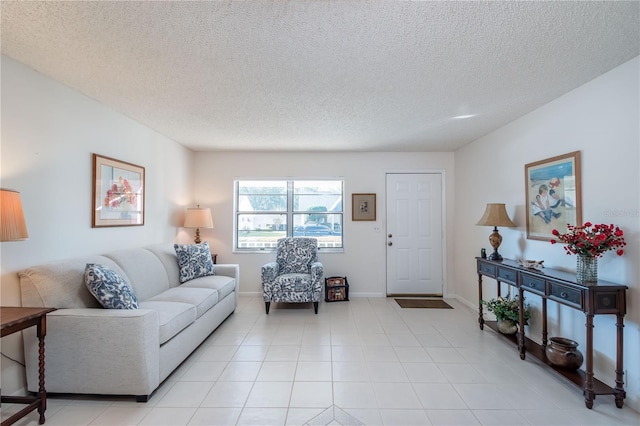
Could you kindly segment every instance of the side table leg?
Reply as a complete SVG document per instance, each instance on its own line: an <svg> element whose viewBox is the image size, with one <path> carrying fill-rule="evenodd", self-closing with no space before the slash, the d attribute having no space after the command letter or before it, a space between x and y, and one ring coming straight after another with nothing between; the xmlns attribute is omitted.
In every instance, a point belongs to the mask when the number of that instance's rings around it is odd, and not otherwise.
<svg viewBox="0 0 640 426"><path fill-rule="evenodd" d="M589 314L586 314L586 371L585 369L586 376L586 381L585 388L583 392L585 399L585 404L587 408L592 409L595 397L595 393L593 387L593 380L594 376L593 371L593 315Z"/></svg>
<svg viewBox="0 0 640 426"><path fill-rule="evenodd" d="M617 345L616 376L614 392L615 403L618 409L623 407L623 406L626 393L623 387L624 383L623 378L624 367L623 366L623 332L624 324L623 320L624 316L623 314L617 314L617 320L616 324L617 332Z"/></svg>
<svg viewBox="0 0 640 426"><path fill-rule="evenodd" d="M46 316L43 315L40 319L40 321L37 326L37 336L39 340L39 388L38 397L40 401L38 409L39 417L39 424L45 424L46 397L45 382L45 346L46 324Z"/></svg>

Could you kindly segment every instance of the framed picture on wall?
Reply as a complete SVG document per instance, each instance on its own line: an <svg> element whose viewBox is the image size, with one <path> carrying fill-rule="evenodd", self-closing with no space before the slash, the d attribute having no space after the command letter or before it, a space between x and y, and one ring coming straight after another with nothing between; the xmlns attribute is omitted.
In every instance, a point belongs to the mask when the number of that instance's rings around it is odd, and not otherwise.
<svg viewBox="0 0 640 426"><path fill-rule="evenodd" d="M93 154L93 192L92 227L139 226L144 225L145 189L145 171L144 167L139 166L111 158Z"/></svg>
<svg viewBox="0 0 640 426"><path fill-rule="evenodd" d="M561 232L565 232L567 224L576 225L582 225L580 165L580 152L578 151L531 163L525 165L526 230L528 239L543 240L550 240L554 237L552 233L553 229L557 229Z"/></svg>
<svg viewBox="0 0 640 426"><path fill-rule="evenodd" d="M376 193L352 193L352 221L376 221Z"/></svg>

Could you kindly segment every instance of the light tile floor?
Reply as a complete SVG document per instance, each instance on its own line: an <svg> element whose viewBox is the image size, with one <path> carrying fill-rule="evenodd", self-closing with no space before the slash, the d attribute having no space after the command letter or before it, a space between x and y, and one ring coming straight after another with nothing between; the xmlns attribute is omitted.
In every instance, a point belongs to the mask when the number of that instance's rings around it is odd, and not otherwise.
<svg viewBox="0 0 640 426"><path fill-rule="evenodd" d="M455 301L449 301L454 309L400 309L393 299L355 299L349 302L322 303L316 316L310 306L274 305L268 317L260 297L241 297L237 310L161 386L148 403L136 403L133 399L113 398L49 398L46 425L154 425L479 425L640 425L640 415L627 407L616 409L612 396L598 396L592 411L585 408L581 390L533 360L521 361L514 347L489 330L479 331L476 313ZM21 406L4 404L2 408L2 420ZM32 413L17 425L37 425L37 415Z"/></svg>

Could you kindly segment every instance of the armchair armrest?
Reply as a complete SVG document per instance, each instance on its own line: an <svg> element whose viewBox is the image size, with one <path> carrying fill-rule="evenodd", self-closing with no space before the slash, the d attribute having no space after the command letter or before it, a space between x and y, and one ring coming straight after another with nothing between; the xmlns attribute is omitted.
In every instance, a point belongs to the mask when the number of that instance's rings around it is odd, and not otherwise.
<svg viewBox="0 0 640 426"><path fill-rule="evenodd" d="M261 271L261 277L263 292L263 299L266 301L270 301L272 296L273 284L279 272L279 268L278 263L274 261L275 262L270 262L262 266Z"/></svg>
<svg viewBox="0 0 640 426"><path fill-rule="evenodd" d="M46 358L46 387L49 392L62 393L112 394L149 395L159 384L159 319L156 311L142 309L132 310L103 309L98 308L83 308L79 309L60 309L47 315ZM23 332L28 391L38 391L38 341L34 326Z"/></svg>
<svg viewBox="0 0 640 426"><path fill-rule="evenodd" d="M311 275L313 286L313 292L318 293L322 292L323 284L323 264L320 262L314 262L311 266Z"/></svg>
<svg viewBox="0 0 640 426"><path fill-rule="evenodd" d="M262 266L261 271L262 283L273 281L278 275L279 271L279 267L277 262L270 262Z"/></svg>

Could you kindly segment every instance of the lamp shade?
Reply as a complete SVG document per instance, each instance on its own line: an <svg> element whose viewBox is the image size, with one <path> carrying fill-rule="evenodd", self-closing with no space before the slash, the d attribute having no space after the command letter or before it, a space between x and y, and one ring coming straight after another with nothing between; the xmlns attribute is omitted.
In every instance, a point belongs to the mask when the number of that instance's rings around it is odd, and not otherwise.
<svg viewBox="0 0 640 426"><path fill-rule="evenodd" d="M196 208L188 208L186 212L185 220L184 225L185 228L214 228L213 223L211 211L209 208L200 208L199 206Z"/></svg>
<svg viewBox="0 0 640 426"><path fill-rule="evenodd" d="M0 219L1 237L0 241L16 241L28 239L28 234L19 192L7 189L0 189Z"/></svg>
<svg viewBox="0 0 640 426"><path fill-rule="evenodd" d="M515 227L516 225L512 222L507 213L504 203L488 203L485 210L484 214L481 218L476 225L487 226L491 226L498 227L496 226L507 227Z"/></svg>

